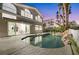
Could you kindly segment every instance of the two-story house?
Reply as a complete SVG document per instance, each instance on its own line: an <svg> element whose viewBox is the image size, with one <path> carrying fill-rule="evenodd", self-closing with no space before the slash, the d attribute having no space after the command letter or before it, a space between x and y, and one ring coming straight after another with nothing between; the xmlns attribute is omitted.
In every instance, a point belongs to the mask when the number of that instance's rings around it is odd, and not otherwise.
<svg viewBox="0 0 79 59"><path fill-rule="evenodd" d="M22 4L8 3L0 3L0 37L8 36L17 35L30 34L39 33L37 32L42 32L43 28L42 30L42 24L43 20L42 22L43 19L40 13L36 8L28 6Z"/></svg>

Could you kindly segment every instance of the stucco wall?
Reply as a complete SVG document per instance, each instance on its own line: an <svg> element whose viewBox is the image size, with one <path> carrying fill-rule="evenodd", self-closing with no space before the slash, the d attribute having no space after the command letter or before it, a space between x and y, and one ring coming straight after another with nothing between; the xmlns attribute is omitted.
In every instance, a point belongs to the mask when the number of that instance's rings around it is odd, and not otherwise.
<svg viewBox="0 0 79 59"><path fill-rule="evenodd" d="M73 36L73 37L79 47L79 30L69 29L69 34L70 32Z"/></svg>

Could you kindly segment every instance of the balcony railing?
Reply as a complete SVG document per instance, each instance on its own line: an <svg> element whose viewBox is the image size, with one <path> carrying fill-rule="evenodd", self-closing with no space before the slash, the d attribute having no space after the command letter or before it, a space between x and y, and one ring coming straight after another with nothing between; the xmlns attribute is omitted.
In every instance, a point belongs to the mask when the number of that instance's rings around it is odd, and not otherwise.
<svg viewBox="0 0 79 59"><path fill-rule="evenodd" d="M10 14L21 18L21 22L24 19L24 21L28 21L32 23L32 21L35 23L36 22L37 24L42 24L42 22L36 21L31 18L29 18L21 15L21 12L19 12L16 7L16 10L10 7L7 6L4 6L5 8L8 8L9 10L3 9L3 7L2 6L0 6L1 9L0 9L0 13L7 13L7 14ZM16 13L12 12L12 11L15 11ZM9 11L9 10L12 10L12 11ZM17 14L18 13L18 14Z"/></svg>

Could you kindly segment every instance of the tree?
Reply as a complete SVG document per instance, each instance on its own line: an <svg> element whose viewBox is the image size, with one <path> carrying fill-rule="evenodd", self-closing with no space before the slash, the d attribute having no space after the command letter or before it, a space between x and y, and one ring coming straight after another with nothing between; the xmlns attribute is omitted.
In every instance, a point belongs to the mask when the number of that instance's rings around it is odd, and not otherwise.
<svg viewBox="0 0 79 59"><path fill-rule="evenodd" d="M71 14L71 7L69 3L59 3L58 6L59 7L57 13L57 20L59 17L60 21L62 21L61 23L63 23L63 25L66 31L69 27L69 14ZM60 13L61 10L62 13ZM63 20L61 20L61 19L62 19Z"/></svg>
<svg viewBox="0 0 79 59"><path fill-rule="evenodd" d="M65 29L68 29L69 27L69 14L71 14L70 4L68 3L63 3L64 10L65 16Z"/></svg>

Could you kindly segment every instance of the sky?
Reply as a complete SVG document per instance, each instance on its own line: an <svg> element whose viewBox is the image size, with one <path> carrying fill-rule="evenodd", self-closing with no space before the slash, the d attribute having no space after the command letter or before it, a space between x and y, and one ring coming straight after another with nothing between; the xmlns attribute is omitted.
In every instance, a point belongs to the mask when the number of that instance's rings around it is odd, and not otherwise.
<svg viewBox="0 0 79 59"><path fill-rule="evenodd" d="M52 19L56 19L56 13L58 9L58 4L56 3L25 3L25 5L27 5L37 8L44 18L44 20ZM71 11L72 13L70 15L70 19L71 21L74 20L78 23L79 23L79 3L71 3Z"/></svg>
<svg viewBox="0 0 79 59"><path fill-rule="evenodd" d="M72 3L71 6L71 11L72 13L70 15L70 20L75 20L79 25L79 3Z"/></svg>

